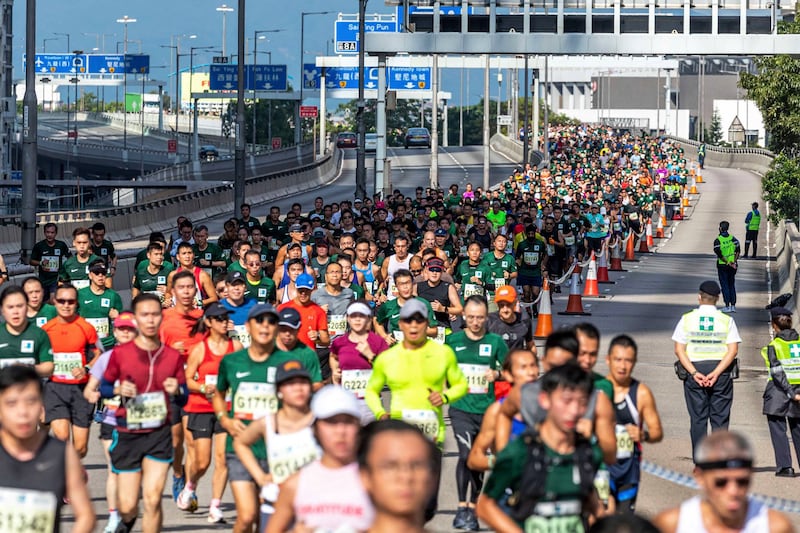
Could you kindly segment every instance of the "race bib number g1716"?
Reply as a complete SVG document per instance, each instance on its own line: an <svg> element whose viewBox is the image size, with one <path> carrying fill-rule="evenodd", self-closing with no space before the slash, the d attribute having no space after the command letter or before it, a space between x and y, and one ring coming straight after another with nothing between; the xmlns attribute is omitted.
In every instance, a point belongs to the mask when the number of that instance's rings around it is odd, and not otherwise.
<svg viewBox="0 0 800 533"><path fill-rule="evenodd" d="M262 417L270 413L277 412L278 402L274 384L263 383L241 382L238 387L234 395L234 414L235 418L247 420L254 420Z"/></svg>

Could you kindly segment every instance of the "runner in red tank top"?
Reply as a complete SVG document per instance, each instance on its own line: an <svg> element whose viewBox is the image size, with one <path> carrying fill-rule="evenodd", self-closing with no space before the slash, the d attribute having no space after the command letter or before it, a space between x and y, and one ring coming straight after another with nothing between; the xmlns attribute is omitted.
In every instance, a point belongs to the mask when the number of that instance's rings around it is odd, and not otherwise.
<svg viewBox="0 0 800 533"><path fill-rule="evenodd" d="M168 275L167 284L168 298L172 296L172 288L174 276L179 272L185 271L189 271L193 274L198 291L198 307L206 307L212 302L217 301L217 297L214 285L210 275L198 267L194 265L195 254L190 243L184 242L179 245L177 251L176 258L179 264L178 268Z"/></svg>
<svg viewBox="0 0 800 533"><path fill-rule="evenodd" d="M177 498L177 504L180 509L194 511L197 507L197 498L195 492L197 485L210 466L213 439L215 466L212 481L212 498L209 509L208 523L224 523L222 512L219 507L227 479L227 467L225 461L225 441L227 433L216 418L210 399L215 394L219 364L225 355L242 349L241 342L228 338L229 311L217 302L213 302L205 311L203 319L192 329L192 334L205 334L204 340L193 348L189 355L186 370L187 383L190 394L185 410L188 414L187 432L191 432L194 447L191 466L187 469L189 473L186 485Z"/></svg>

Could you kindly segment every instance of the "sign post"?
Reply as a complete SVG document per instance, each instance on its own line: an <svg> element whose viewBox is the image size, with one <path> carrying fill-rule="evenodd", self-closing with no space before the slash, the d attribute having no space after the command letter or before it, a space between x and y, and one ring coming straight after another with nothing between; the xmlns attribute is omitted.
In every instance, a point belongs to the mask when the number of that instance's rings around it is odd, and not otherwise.
<svg viewBox="0 0 800 533"><path fill-rule="evenodd" d="M272 137L271 142L272 150L277 150L281 149L282 143L282 139L279 137Z"/></svg>

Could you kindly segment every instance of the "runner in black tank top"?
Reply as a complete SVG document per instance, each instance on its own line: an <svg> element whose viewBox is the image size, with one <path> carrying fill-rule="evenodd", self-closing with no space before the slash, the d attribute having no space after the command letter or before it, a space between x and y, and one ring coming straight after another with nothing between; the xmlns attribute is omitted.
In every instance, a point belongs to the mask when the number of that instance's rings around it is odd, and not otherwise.
<svg viewBox="0 0 800 533"><path fill-rule="evenodd" d="M616 418L617 450L617 463L608 466L612 492L616 495L618 510L629 510L633 513L638 492L638 486L640 479L641 443L633 441L625 429L626 425L642 426L636 402L639 385L639 381L632 379L628 393L622 401L614 403L614 410Z"/></svg>
<svg viewBox="0 0 800 533"><path fill-rule="evenodd" d="M72 445L49 436L46 432L38 429L38 420L43 404L42 385L36 372L31 366L12 365L0 371L0 416L4 422L0 430L0 469L3 474L0 484L0 512L4 525L13 526L15 531L38 532L60 532L61 507L68 496L75 518L71 531L78 532L89 532L94 528L95 518L79 457Z"/></svg>

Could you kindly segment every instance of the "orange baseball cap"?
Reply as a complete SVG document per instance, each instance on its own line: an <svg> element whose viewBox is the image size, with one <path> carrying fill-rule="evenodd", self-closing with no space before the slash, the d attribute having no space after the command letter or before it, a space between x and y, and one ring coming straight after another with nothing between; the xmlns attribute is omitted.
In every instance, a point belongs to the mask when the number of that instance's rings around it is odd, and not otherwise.
<svg viewBox="0 0 800 533"><path fill-rule="evenodd" d="M509 285L500 286L496 291L494 299L496 303L503 302L512 303L516 302L517 298L517 293L515 288Z"/></svg>

